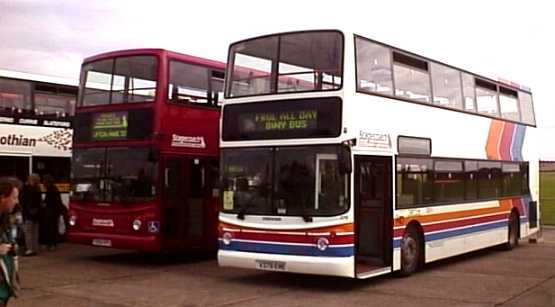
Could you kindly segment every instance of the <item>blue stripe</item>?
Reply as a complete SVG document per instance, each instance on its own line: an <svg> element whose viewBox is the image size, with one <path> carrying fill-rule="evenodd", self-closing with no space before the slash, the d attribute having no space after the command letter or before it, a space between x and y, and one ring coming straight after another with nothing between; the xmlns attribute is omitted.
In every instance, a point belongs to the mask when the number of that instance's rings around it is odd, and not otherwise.
<svg viewBox="0 0 555 307"><path fill-rule="evenodd" d="M502 227L507 227L509 221L505 220L489 224L474 226L466 228L453 230L430 234L425 235L425 240L426 242L464 235L467 234L489 230ZM401 244L401 239L394 239L393 244L393 248L399 248Z"/></svg>
<svg viewBox="0 0 555 307"><path fill-rule="evenodd" d="M512 160L515 161L523 161L522 152L522 148L525 134L526 130L526 126L518 124L516 124L516 132L514 138L515 138L512 145L511 152Z"/></svg>
<svg viewBox="0 0 555 307"><path fill-rule="evenodd" d="M431 241L443 239L450 237L458 236L472 233L477 232L489 230L502 227L507 227L509 221L506 220L501 221L489 224L475 226L467 228L459 229L426 235L425 234L426 241Z"/></svg>
<svg viewBox="0 0 555 307"><path fill-rule="evenodd" d="M527 195L525 195L523 199L520 200L522 205L523 209L524 212L520 212L521 215L525 215L526 222L527 220L528 222L529 212L529 204L531 200L531 198L529 194ZM523 220L522 216L521 219L522 220Z"/></svg>
<svg viewBox="0 0 555 307"><path fill-rule="evenodd" d="M223 250L254 252L274 254L299 255L304 256L342 257L347 257L355 255L353 246L343 247L336 247L330 246L323 252L319 250L314 246L305 246L281 244L260 243L250 242L232 241L230 245L226 245L219 241L219 248Z"/></svg>

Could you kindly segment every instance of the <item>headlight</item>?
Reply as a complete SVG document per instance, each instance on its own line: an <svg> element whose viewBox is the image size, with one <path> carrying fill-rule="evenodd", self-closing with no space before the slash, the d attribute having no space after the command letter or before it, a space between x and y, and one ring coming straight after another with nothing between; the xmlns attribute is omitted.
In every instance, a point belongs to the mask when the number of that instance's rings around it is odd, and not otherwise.
<svg viewBox="0 0 555 307"><path fill-rule="evenodd" d="M70 226L74 226L76 225L77 217L78 216L72 215L69 217L69 221L68 222Z"/></svg>
<svg viewBox="0 0 555 307"><path fill-rule="evenodd" d="M141 220L137 219L135 219L132 224L132 226L133 230L138 231L140 230L142 224Z"/></svg>
<svg viewBox="0 0 555 307"><path fill-rule="evenodd" d="M227 245L231 244L232 238L232 234L228 232L224 232L226 233L223 233L222 238L222 242L225 244L223 245Z"/></svg>
<svg viewBox="0 0 555 307"><path fill-rule="evenodd" d="M317 246L318 250L323 251L324 251L328 248L329 244L329 240L327 238L323 237L322 237L317 240Z"/></svg>

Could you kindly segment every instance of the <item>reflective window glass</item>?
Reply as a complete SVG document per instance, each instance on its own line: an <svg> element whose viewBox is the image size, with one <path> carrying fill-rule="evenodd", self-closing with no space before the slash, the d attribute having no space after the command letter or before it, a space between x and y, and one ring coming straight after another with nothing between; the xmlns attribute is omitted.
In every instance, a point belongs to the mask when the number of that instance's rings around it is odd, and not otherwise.
<svg viewBox="0 0 555 307"><path fill-rule="evenodd" d="M373 92L391 95L393 94L393 83L391 63L391 54L390 49L361 38L356 38L356 45L357 81L357 91Z"/></svg>
<svg viewBox="0 0 555 307"><path fill-rule="evenodd" d="M462 94L460 74L458 70L453 69L446 66L435 63L430 64L433 88L433 103L441 106L458 109L462 109Z"/></svg>

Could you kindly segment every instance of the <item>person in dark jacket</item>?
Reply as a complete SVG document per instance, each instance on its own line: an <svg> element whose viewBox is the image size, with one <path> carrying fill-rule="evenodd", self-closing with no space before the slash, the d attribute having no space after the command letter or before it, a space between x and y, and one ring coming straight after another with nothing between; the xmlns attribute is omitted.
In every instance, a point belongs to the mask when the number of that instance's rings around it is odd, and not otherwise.
<svg viewBox="0 0 555 307"><path fill-rule="evenodd" d="M39 214L42 198L42 194L40 188L39 189L40 177L36 174L30 174L28 177L22 191L20 205L21 203L24 222L25 236L25 243L26 249L25 256L35 256L39 249Z"/></svg>
<svg viewBox="0 0 555 307"><path fill-rule="evenodd" d="M19 189L16 181L10 178L0 178L0 307L6 307L9 299L16 296L19 289L18 266L16 253L17 247L13 233L14 223L11 213L18 202Z"/></svg>
<svg viewBox="0 0 555 307"><path fill-rule="evenodd" d="M49 250L53 250L55 249L59 239L58 225L60 216L63 214L65 207L61 199L61 195L58 189L54 183L54 178L50 175L46 175L43 177L46 190L44 201L44 205L41 209L41 219L39 227L40 229L40 235L39 239L41 244L46 245Z"/></svg>

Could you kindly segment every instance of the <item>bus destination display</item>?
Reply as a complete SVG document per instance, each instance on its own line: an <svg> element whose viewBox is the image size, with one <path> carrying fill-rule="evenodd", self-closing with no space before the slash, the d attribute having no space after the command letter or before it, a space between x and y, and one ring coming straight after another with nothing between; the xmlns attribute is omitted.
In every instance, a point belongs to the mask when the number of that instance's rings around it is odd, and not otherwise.
<svg viewBox="0 0 555 307"><path fill-rule="evenodd" d="M269 112L249 113L240 115L239 119L240 123L240 132L255 132L279 130L315 129L317 128L318 120L318 111L307 109L306 110L275 112Z"/></svg>
<svg viewBox="0 0 555 307"><path fill-rule="evenodd" d="M110 140L123 139L127 138L128 130L128 112L108 112L106 113L99 113L94 115L92 123L92 140L100 141L103 140Z"/></svg>
<svg viewBox="0 0 555 307"><path fill-rule="evenodd" d="M225 141L238 140L286 139L295 138L337 137L341 134L341 99L337 97L326 97L324 98L300 99L270 101L248 104L237 104L224 107L224 117L222 137Z"/></svg>

